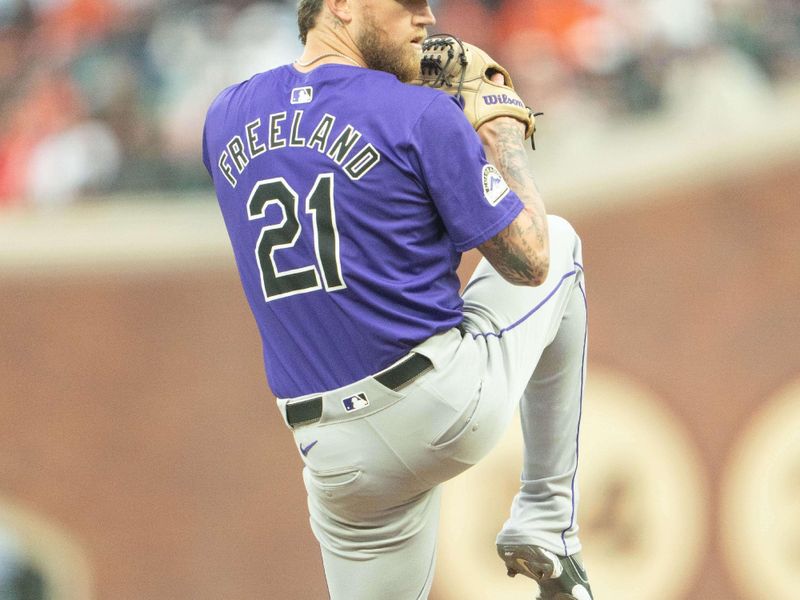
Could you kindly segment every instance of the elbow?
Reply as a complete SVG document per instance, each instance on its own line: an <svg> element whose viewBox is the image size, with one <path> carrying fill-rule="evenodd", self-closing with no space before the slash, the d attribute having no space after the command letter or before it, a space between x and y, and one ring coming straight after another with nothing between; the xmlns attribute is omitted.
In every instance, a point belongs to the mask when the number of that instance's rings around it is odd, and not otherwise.
<svg viewBox="0 0 800 600"><path fill-rule="evenodd" d="M541 285L546 281L549 271L550 266L549 253L545 252L541 252L531 264L530 276L526 285L533 287L537 287Z"/></svg>
<svg viewBox="0 0 800 600"><path fill-rule="evenodd" d="M516 269L504 271L506 272L501 271L502 276L509 282L517 286L530 287L537 287L541 285L546 281L549 271L550 264L548 252L540 252L533 256L528 257L523 266L519 264Z"/></svg>
<svg viewBox="0 0 800 600"><path fill-rule="evenodd" d="M532 287L540 286L546 281L550 266L549 246L547 244L534 250L529 243L525 248L509 243L501 237L499 237L483 244L479 248L487 260L503 279L514 285Z"/></svg>

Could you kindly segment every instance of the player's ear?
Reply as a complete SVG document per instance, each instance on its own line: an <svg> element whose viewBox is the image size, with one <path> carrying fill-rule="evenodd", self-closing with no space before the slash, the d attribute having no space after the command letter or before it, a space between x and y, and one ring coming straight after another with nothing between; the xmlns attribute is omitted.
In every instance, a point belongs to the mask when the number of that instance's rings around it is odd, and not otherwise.
<svg viewBox="0 0 800 600"><path fill-rule="evenodd" d="M352 11L353 5L352 0L325 0L325 4L332 15L346 25L352 21L353 17Z"/></svg>

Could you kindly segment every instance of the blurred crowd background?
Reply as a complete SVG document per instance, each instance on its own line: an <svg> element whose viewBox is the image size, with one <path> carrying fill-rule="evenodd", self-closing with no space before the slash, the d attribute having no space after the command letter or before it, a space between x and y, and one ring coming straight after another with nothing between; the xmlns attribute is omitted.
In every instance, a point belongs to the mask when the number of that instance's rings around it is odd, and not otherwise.
<svg viewBox="0 0 800 600"><path fill-rule="evenodd" d="M207 189L209 182L200 160L199 142L206 108L216 93L225 86L298 57L301 49L295 30L295 1L121 0L0 0L0 205L57 205L93 197ZM685 113L699 106L728 102L724 87L735 86L728 98L766 97L785 82L800 80L800 2L793 0L441 0L432 3L439 21L435 30L452 32L483 47L509 68L523 97L554 124L599 123Z"/></svg>

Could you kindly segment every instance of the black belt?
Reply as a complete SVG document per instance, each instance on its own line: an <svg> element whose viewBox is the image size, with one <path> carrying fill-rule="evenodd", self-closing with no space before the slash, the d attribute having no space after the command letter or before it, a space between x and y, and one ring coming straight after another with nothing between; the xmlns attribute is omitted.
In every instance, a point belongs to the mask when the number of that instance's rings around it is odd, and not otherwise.
<svg viewBox="0 0 800 600"><path fill-rule="evenodd" d="M413 353L392 367L372 377L380 384L395 391L400 389L408 383L432 367L431 360L421 354ZM321 418L323 405L323 396L319 396L286 404L286 417L290 428L302 424L306 425L316 422Z"/></svg>

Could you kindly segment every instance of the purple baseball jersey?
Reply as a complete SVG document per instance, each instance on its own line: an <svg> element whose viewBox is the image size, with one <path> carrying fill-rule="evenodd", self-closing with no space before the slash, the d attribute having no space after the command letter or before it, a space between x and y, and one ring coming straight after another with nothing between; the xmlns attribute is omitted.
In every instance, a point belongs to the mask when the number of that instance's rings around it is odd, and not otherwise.
<svg viewBox="0 0 800 600"><path fill-rule="evenodd" d="M339 388L386 368L430 336L458 325L463 317L456 270L463 252L479 245L505 228L519 213L523 204L486 159L481 143L456 101L438 90L404 84L391 74L352 66L330 64L304 74L288 65L266 72L223 91L209 108L203 137L203 160L211 175L232 245L244 290L262 336L267 379L277 397L287 398Z"/></svg>

